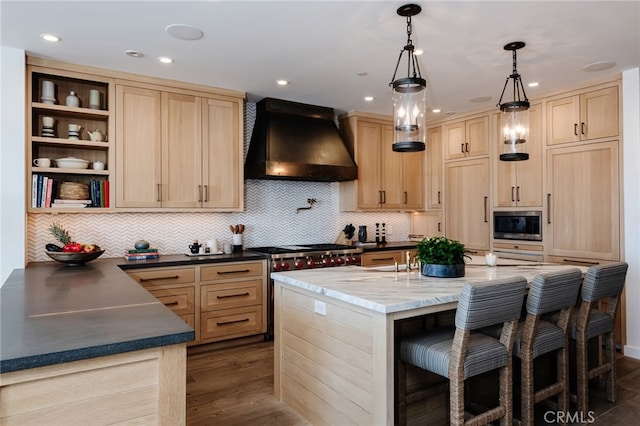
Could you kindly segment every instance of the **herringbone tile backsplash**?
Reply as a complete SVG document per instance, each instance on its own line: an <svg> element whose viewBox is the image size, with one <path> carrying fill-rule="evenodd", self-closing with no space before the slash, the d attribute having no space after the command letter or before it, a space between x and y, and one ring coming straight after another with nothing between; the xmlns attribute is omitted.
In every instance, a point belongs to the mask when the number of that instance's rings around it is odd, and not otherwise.
<svg viewBox="0 0 640 426"><path fill-rule="evenodd" d="M27 222L27 261L38 261L49 260L45 253L45 244L56 241L48 229L52 222L60 222L77 242L98 244L106 251L103 257L121 257L138 239L145 239L162 254L185 253L195 238L201 241L216 238L219 244L232 241L229 225L242 223L246 226L243 243L245 247L319 243L332 243L346 224L351 223L355 226L367 225L370 237L374 237L375 223L385 222L392 233L386 237L388 241L405 241L410 231L410 215L406 213L344 213L339 211L339 183L254 180L245 180L245 211L240 213L129 213L107 214L29 214ZM255 117L255 104L247 103L246 112L246 123L252 123L245 130L245 154ZM307 198L314 198L318 201L312 208L295 213L298 207L307 207Z"/></svg>

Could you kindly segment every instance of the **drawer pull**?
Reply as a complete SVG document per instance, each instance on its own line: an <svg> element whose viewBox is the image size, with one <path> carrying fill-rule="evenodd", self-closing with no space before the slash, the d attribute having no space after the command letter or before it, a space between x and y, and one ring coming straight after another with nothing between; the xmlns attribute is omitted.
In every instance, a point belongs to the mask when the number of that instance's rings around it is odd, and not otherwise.
<svg viewBox="0 0 640 426"><path fill-rule="evenodd" d="M249 292L245 292L240 294L222 295L217 295L216 297L217 299L221 299L233 297L238 297L247 296L251 294Z"/></svg>
<svg viewBox="0 0 640 426"><path fill-rule="evenodd" d="M376 258L372 258L372 261L383 261L388 260L392 260L396 259L392 256L393 257Z"/></svg>
<svg viewBox="0 0 640 426"><path fill-rule="evenodd" d="M141 278L139 279L141 282L148 281L165 280L170 279L178 279L179 277L179 275L175 275L171 276L160 277L148 278Z"/></svg>
<svg viewBox="0 0 640 426"><path fill-rule="evenodd" d="M167 302L163 304L166 306L174 306L179 304L179 302L177 301L173 301L171 302Z"/></svg>
<svg viewBox="0 0 640 426"><path fill-rule="evenodd" d="M236 323L245 322L249 321L249 318L245 318L243 319L230 321L222 322L216 322L217 325L220 326L232 324Z"/></svg>
<svg viewBox="0 0 640 426"><path fill-rule="evenodd" d="M598 265L601 263L597 262L594 262L578 260L570 259L563 259L563 262L570 264L592 265Z"/></svg>
<svg viewBox="0 0 640 426"><path fill-rule="evenodd" d="M224 274L239 273L243 273L250 272L250 269L242 269L244 270L239 270L221 271L217 271L217 274L223 275Z"/></svg>

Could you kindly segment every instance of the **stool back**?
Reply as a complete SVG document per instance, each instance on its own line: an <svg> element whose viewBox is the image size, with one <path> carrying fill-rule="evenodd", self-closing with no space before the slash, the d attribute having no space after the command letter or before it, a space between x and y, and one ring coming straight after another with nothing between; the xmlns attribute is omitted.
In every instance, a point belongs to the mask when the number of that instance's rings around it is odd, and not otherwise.
<svg viewBox="0 0 640 426"><path fill-rule="evenodd" d="M617 297L621 294L625 281L628 265L626 262L616 262L616 263L594 266L587 270L583 283L581 296L584 301L593 302L610 297Z"/></svg>
<svg viewBox="0 0 640 426"><path fill-rule="evenodd" d="M577 267L570 270L536 275L531 284L527 298L526 307L529 314L540 316L549 313L558 311L562 309L574 306L576 303L582 280L582 273Z"/></svg>

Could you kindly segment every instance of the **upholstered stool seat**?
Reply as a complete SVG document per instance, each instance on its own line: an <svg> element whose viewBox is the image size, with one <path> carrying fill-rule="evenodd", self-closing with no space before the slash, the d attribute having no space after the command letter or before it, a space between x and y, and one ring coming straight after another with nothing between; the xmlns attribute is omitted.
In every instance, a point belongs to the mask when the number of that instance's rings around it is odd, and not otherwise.
<svg viewBox="0 0 640 426"><path fill-rule="evenodd" d="M405 362L449 379L450 423L456 425L465 425L465 403L464 383L465 379L493 370L499 370L499 405L471 418L469 422L476 425L487 424L499 419L502 424L508 425L512 424L512 351L518 319L520 315L527 281L522 277L512 278L479 283L468 283L464 285L458 302L455 319L455 328L436 329L423 335L407 338L401 341L398 365L398 424L406 423L406 403L413 400L410 395L406 395ZM496 324L502 324L501 337L498 339L473 331Z"/></svg>

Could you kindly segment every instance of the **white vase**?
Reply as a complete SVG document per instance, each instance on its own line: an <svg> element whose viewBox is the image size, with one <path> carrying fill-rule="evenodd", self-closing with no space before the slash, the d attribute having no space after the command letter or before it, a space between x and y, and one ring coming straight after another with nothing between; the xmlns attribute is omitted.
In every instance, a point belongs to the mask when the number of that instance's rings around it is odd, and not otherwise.
<svg viewBox="0 0 640 426"><path fill-rule="evenodd" d="M66 98L66 105L68 106L75 107L79 107L79 100L74 91L71 91L69 95Z"/></svg>

